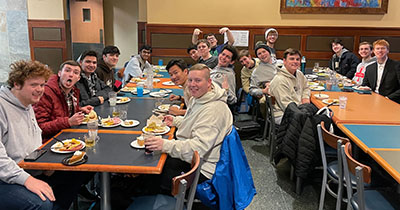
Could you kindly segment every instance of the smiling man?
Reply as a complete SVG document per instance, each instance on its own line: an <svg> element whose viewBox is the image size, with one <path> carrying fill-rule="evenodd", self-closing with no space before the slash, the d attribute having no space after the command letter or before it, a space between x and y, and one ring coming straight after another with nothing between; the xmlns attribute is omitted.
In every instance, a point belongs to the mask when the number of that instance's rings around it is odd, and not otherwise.
<svg viewBox="0 0 400 210"><path fill-rule="evenodd" d="M275 64L277 60L276 56L276 52L274 47L276 42L278 38L278 34L277 30L273 28L270 28L266 30L265 35L266 44L270 49L271 63L274 64Z"/></svg>
<svg viewBox="0 0 400 210"><path fill-rule="evenodd" d="M210 69L214 68L218 63L218 57L216 56L212 56L210 52L210 44L207 40L203 39L202 39L198 41L197 48L198 56L199 54L200 58L198 62L199 63L207 65Z"/></svg>
<svg viewBox="0 0 400 210"><path fill-rule="evenodd" d="M227 45L233 45L235 41L235 40L232 33L229 28L225 27L223 27L219 29L219 33L223 35L226 33L228 41L223 44L218 45L218 41L215 36L215 34L211 33L205 35L204 38L208 41L210 49L210 52L212 56L218 56L218 54L222 52L223 47ZM193 44L197 44L199 39L199 35L204 32L197 28L193 30L192 41ZM214 67L209 67L212 68Z"/></svg>
<svg viewBox="0 0 400 210"><path fill-rule="evenodd" d="M187 81L188 73L187 65L183 59L173 59L168 62L166 68L171 78L171 81L176 85L182 86L182 87L184 91L184 97L173 94L171 94L169 98L171 101L175 100L179 100L185 104L187 107L191 95L187 85ZM187 111L174 106L170 106L169 110L169 114L175 115L176 116L180 115L184 115Z"/></svg>
<svg viewBox="0 0 400 210"><path fill-rule="evenodd" d="M374 91L400 104L400 65L398 62L388 58L389 48L389 43L385 40L381 39L376 41L373 43L374 53L377 59L377 62L370 65L366 68L365 77L362 85L370 87Z"/></svg>
<svg viewBox="0 0 400 210"><path fill-rule="evenodd" d="M358 64L355 75L354 74L353 80L357 85L361 85L365 76L366 67L375 62L376 62L376 57L373 57L371 56L373 47L371 46L373 45L368 42L361 42L359 45L359 55L360 55L362 59L361 63Z"/></svg>
<svg viewBox="0 0 400 210"><path fill-rule="evenodd" d="M275 97L276 102L273 107L274 111L275 121L278 124L280 124L285 110L289 103L294 102L298 105L306 103L310 103L310 90L307 84L307 80L301 71L299 71L301 55L300 51L290 48L284 52L284 59L283 57L284 66L279 70L274 78L271 82L270 87L270 94Z"/></svg>
<svg viewBox="0 0 400 210"><path fill-rule="evenodd" d="M60 69L57 75L52 75L48 81L45 87L43 96L38 103L34 105L35 115L42 132L43 142L45 142L60 131L60 130L81 124L84 118L84 113L88 113L94 108L91 106L79 107L79 89L74 86L80 78L81 67L77 62L70 60L61 64Z"/></svg>
<svg viewBox="0 0 400 210"><path fill-rule="evenodd" d="M80 103L79 101L80 106L84 106L89 105L95 106L103 104L108 98L108 92L112 91L110 87L106 85L103 81L98 78L95 72L97 65L97 53L94 51L86 51L81 54L80 64L82 68L81 76L80 80L76 83L76 87L80 90Z"/></svg>
<svg viewBox="0 0 400 210"><path fill-rule="evenodd" d="M114 73L114 69L116 66L119 60L120 51L119 50L116 46L106 46L103 50L102 54L102 58L99 61L97 65L96 73L99 79L100 79L107 85L112 89L115 82Z"/></svg>
<svg viewBox="0 0 400 210"><path fill-rule="evenodd" d="M226 95L224 90L210 80L210 72L208 67L203 64L197 64L189 69L188 82L189 90L192 96L189 102L187 111L184 117L180 116L176 117L166 116L164 120L168 126L177 126L176 140L168 140L155 137L145 140L146 148L155 151L161 151L168 154L168 157L161 175L161 189L165 192L170 192L171 186L171 178L189 169L194 151L198 151L203 161L199 183L212 178L215 168L220 156L220 152L221 144L226 135L230 133L232 127L233 119L232 115L226 103Z"/></svg>
<svg viewBox="0 0 400 210"><path fill-rule="evenodd" d="M218 56L218 64L215 68L211 70L210 75L212 81L219 85L226 90L228 96L227 101L228 105L233 105L237 102L236 93L236 81L235 74L234 70L232 66L237 58L237 53L236 48L230 45L226 45Z"/></svg>
<svg viewBox="0 0 400 210"><path fill-rule="evenodd" d="M248 50L241 50L239 53L239 61L243 66L241 70L241 81L243 90L247 93L249 93L250 84L250 80L252 72L257 68L260 62L261 61L257 58L252 58Z"/></svg>
<svg viewBox="0 0 400 210"><path fill-rule="evenodd" d="M329 63L329 68L344 76L345 76L351 80L354 76L358 63L360 62L357 56L345 48L344 47L342 43L342 40L338 39L335 39L331 41L331 46L334 53Z"/></svg>
<svg viewBox="0 0 400 210"><path fill-rule="evenodd" d="M151 46L147 45L143 45L139 50L139 54L132 57L128 63L125 69L123 76L123 85L124 85L129 82L130 79L136 77L142 77L145 72L152 70L152 66L151 65L148 61L149 61L152 50Z"/></svg>

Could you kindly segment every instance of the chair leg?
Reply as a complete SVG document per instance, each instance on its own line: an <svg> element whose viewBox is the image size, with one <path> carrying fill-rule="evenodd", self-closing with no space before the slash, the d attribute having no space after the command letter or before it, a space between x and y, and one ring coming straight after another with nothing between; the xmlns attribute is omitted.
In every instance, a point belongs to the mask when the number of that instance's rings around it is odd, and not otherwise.
<svg viewBox="0 0 400 210"><path fill-rule="evenodd" d="M301 177L297 177L296 180L296 193L297 195L301 195L302 191L302 185L303 179Z"/></svg>
<svg viewBox="0 0 400 210"><path fill-rule="evenodd" d="M320 197L319 210L323 210L324 202L325 194L326 190L327 178L327 171L325 170L324 169L323 176L322 184Z"/></svg>

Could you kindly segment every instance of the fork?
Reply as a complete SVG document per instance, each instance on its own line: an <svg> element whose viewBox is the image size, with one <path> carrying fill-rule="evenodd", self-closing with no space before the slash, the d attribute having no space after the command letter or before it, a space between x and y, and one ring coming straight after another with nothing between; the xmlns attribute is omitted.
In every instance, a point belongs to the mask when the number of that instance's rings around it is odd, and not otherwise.
<svg viewBox="0 0 400 210"><path fill-rule="evenodd" d="M65 145L65 143L61 140L55 137L52 138L55 139L57 141L62 143L64 147Z"/></svg>

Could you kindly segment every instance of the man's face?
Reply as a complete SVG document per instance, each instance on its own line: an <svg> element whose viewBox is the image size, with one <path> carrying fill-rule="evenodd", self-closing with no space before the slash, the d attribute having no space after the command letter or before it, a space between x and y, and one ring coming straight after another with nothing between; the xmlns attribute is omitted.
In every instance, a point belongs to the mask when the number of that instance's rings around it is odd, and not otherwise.
<svg viewBox="0 0 400 210"><path fill-rule="evenodd" d="M207 40L210 44L211 49L212 48L216 46L217 46L217 42L218 42L215 36L211 35L213 36L207 36Z"/></svg>
<svg viewBox="0 0 400 210"><path fill-rule="evenodd" d="M140 53L140 55L142 58L142 59L147 61L148 60L149 60L151 54L150 50L143 49Z"/></svg>
<svg viewBox="0 0 400 210"><path fill-rule="evenodd" d="M58 73L58 75L60 78L60 83L63 88L67 90L68 90L72 89L76 82L79 81L80 77L80 67L78 66L74 66L66 64Z"/></svg>
<svg viewBox="0 0 400 210"><path fill-rule="evenodd" d="M177 85L182 85L186 82L187 78L188 74L187 76L188 70L186 69L182 70L179 66L175 65L173 65L169 70L168 72L171 78L171 81L175 83Z"/></svg>
<svg viewBox="0 0 400 210"><path fill-rule="evenodd" d="M195 49L191 49L189 52L189 54L192 59L197 62L199 60L200 56L197 50Z"/></svg>
<svg viewBox="0 0 400 210"><path fill-rule="evenodd" d="M206 43L200 42L199 44L198 42L197 48L199 55L203 57L207 56L210 50L210 49Z"/></svg>
<svg viewBox="0 0 400 210"><path fill-rule="evenodd" d="M109 66L111 68L115 67L117 64L119 60L119 54L117 53L109 53L105 55L103 55L103 59L107 66Z"/></svg>
<svg viewBox="0 0 400 210"><path fill-rule="evenodd" d="M94 73L97 67L97 58L94 56L87 56L80 62L83 72L84 70L85 74L90 74Z"/></svg>
<svg viewBox="0 0 400 210"><path fill-rule="evenodd" d="M374 53L377 59L385 59L388 53L389 53L389 49L385 46L384 45L380 45L376 44L374 47Z"/></svg>
<svg viewBox="0 0 400 210"><path fill-rule="evenodd" d="M363 58L367 58L371 55L372 51L369 45L367 44L363 44L365 45L360 45L359 48L359 55Z"/></svg>
<svg viewBox="0 0 400 210"><path fill-rule="evenodd" d="M291 73L294 74L294 73L298 68L299 70L300 64L300 55L296 54L294 55L287 55L287 56L286 60L285 57L283 60L285 68Z"/></svg>
<svg viewBox="0 0 400 210"><path fill-rule="evenodd" d="M334 53L339 53L343 48L343 46L341 44L337 43L332 43L332 49Z"/></svg>
<svg viewBox="0 0 400 210"><path fill-rule="evenodd" d="M270 63L271 57L270 53L265 49L263 48L261 48L257 50L257 56L262 62L266 63Z"/></svg>
<svg viewBox="0 0 400 210"><path fill-rule="evenodd" d="M27 79L22 86L15 83L14 86L15 90L19 91L18 92L18 97L17 97L21 102L23 105L28 106L29 104L33 104L39 102L40 99L44 92L44 87L46 82L44 78L42 77L36 77L28 79Z"/></svg>
<svg viewBox="0 0 400 210"><path fill-rule="evenodd" d="M208 90L211 86L211 80L209 77L207 80L206 75L206 71L204 70L192 70L189 72L188 79L188 84L189 90L191 94L194 98L199 98L209 91Z"/></svg>
<svg viewBox="0 0 400 210"><path fill-rule="evenodd" d="M269 43L274 44L276 42L278 35L278 34L274 32L270 32L269 34L268 32L267 41Z"/></svg>
<svg viewBox="0 0 400 210"><path fill-rule="evenodd" d="M218 56L218 65L221 67L225 67L229 66L229 65L234 63L234 61L232 61L232 57L233 55L231 51L230 53L230 51L226 49L222 51Z"/></svg>
<svg viewBox="0 0 400 210"><path fill-rule="evenodd" d="M239 60L242 65L248 68L251 68L254 64L254 62L250 56L242 56Z"/></svg>

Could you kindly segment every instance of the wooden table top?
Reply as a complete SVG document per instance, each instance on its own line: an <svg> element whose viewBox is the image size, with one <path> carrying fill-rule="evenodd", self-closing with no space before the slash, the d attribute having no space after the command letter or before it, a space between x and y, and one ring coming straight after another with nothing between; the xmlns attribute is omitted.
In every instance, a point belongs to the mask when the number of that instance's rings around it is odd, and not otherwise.
<svg viewBox="0 0 400 210"><path fill-rule="evenodd" d="M361 94L353 92L326 92L321 92L321 93L329 95L330 99L338 99L341 95L347 96L347 105L345 109L340 109L339 106L330 106L334 113L333 120L336 123L356 123L379 124L400 124L400 105L395 102L380 95L375 93L370 94ZM314 97L314 94L320 93L314 90L311 95L311 102L319 108L326 106L321 100Z"/></svg>

